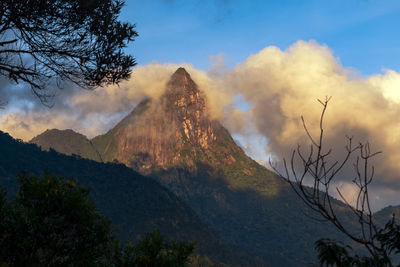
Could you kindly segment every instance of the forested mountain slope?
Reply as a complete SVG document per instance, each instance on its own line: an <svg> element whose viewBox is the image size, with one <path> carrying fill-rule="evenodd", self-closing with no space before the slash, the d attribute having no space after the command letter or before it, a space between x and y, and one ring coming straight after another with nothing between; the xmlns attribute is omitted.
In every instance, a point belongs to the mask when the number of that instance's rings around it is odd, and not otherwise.
<svg viewBox="0 0 400 267"><path fill-rule="evenodd" d="M144 100L127 116L106 134L95 137L91 141L95 150L101 155L101 159L108 162L117 161L143 174L155 179L175 193L198 213L202 220L212 225L221 237L223 241L236 251L243 251L259 259L266 264L292 266L306 265L315 260L314 241L323 237L344 238L330 223L324 223L311 219L317 215L306 207L288 185L272 172L248 157L240 147L235 143L230 134L221 123L210 118L207 108L206 98L184 68L179 68L172 76L166 86L164 94L157 100ZM352 225L350 214L338 200L335 204L341 209L341 215ZM94 152L84 153L76 151L80 156L96 160ZM46 138L40 135L33 140L42 145L46 143ZM59 136L58 144L68 141L66 137ZM52 146L64 154L59 145Z"/></svg>
<svg viewBox="0 0 400 267"><path fill-rule="evenodd" d="M99 210L106 216L111 219L116 230L117 237L124 242L137 242L141 235L159 229L167 239L191 241L196 244L200 253L208 256L215 261L234 263L253 262L245 255L232 254L220 240L212 227L203 223L193 210L167 189L155 181L143 176L121 164L105 164L62 154L53 150L46 152L33 144L27 144L14 139L5 133L0 132L0 183L10 196L16 192L17 187L16 178L22 169L41 176L45 170L54 174L68 178L73 177L80 183L91 189L91 196Z"/></svg>

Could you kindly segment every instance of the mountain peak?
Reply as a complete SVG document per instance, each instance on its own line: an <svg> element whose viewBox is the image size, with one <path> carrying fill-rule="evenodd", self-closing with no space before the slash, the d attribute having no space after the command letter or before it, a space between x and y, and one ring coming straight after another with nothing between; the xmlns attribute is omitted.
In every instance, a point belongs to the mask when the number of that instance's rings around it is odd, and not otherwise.
<svg viewBox="0 0 400 267"><path fill-rule="evenodd" d="M184 121L190 120L191 124L197 125L201 119L200 117L206 117L205 111L206 107L205 101L196 83L191 78L190 74L183 68L178 68L174 74L171 77L167 85L163 100L163 114L171 114L176 120L178 124L184 124Z"/></svg>
<svg viewBox="0 0 400 267"><path fill-rule="evenodd" d="M186 68L180 67L174 72L170 79L170 83L172 81L178 81L185 82L192 81L190 74L184 69Z"/></svg>
<svg viewBox="0 0 400 267"><path fill-rule="evenodd" d="M180 67L175 71L174 75L185 75L190 76L188 72L187 72L185 68L181 67Z"/></svg>
<svg viewBox="0 0 400 267"><path fill-rule="evenodd" d="M190 75L184 68L180 67L175 72L171 77L168 83L167 84L167 89L166 94L169 95L173 94L176 95L195 95L199 93L199 90L196 84L192 79Z"/></svg>
<svg viewBox="0 0 400 267"><path fill-rule="evenodd" d="M132 113L126 117L115 127L106 134L92 139L93 143L101 155L104 161L111 161L115 159L147 175L156 170L167 170L173 168L186 168L194 173L205 166L211 166L219 170L223 167L226 172L227 181L232 188L242 189L247 188L255 189L266 195L273 195L277 193L276 180L260 178L258 173L264 173L260 166L247 157L241 148L236 145L229 133L219 122L210 118L207 111L206 98L184 68L178 68L167 83L165 93L156 101L151 101L144 105L138 105Z"/></svg>

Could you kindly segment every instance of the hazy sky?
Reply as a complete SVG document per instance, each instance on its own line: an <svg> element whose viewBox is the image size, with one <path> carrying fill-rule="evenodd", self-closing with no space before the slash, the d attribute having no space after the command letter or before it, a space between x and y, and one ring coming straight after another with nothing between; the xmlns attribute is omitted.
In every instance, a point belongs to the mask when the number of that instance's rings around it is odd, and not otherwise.
<svg viewBox="0 0 400 267"><path fill-rule="evenodd" d="M40 104L25 85L9 85L7 78L0 77L0 96L2 101L8 101L8 105L0 111L0 130L8 132L13 136L27 141L47 129L72 129L91 137L101 134L112 127L128 113L145 97L157 98L161 94L170 75L180 66L184 66L207 97L207 104L213 117L222 121L240 143L247 153L258 160L267 161L270 155L278 160L288 156L297 143L304 144L304 134L299 117L304 115L311 128L311 133L316 134L321 107L315 99L332 96L326 119L327 134L326 139L328 145L338 150L333 154L339 158L344 148L346 135L355 136L355 141L370 141L373 150L382 150L383 154L376 159L376 180L371 192L375 208L400 203L400 109L400 1L384 0L309 0L244 1L224 0L176 0L144 1L128 0L121 18L137 24L138 38L127 50L137 58L138 66L133 70L132 78L120 85L88 91L66 86L53 99L54 107L50 109ZM354 173L346 169L337 184L350 201L355 197L354 188L351 183Z"/></svg>

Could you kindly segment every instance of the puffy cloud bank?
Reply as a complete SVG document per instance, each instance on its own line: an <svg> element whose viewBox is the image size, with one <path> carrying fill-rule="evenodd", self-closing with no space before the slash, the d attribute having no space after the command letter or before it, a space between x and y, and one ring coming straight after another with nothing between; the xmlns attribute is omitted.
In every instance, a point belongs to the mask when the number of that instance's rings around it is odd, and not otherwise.
<svg viewBox="0 0 400 267"><path fill-rule="evenodd" d="M398 191L388 190L389 186L400 189L400 150L400 74L394 71L388 70L383 74L366 77L362 77L354 70L343 67L327 47L316 43L299 41L284 51L274 47L268 47L256 54L251 56L242 64L236 67L224 77L226 85L236 94L242 94L251 107L248 113L258 132L269 139L268 150L279 159L284 157L288 158L292 150L299 144L305 148L307 139L299 116L304 116L309 130L314 137L318 137L319 129L319 123L322 107L316 100L323 99L327 96L332 96L326 113L324 126L326 148L333 148L333 160L344 157L346 141L346 135L354 137L354 143L370 141L372 150L381 150L383 154L376 156L372 162L376 168L374 192L376 196L376 206L382 205L386 202L400 203ZM341 175L344 181L339 184L351 201L355 195L355 188L350 185L350 181L356 176L351 164Z"/></svg>
<svg viewBox="0 0 400 267"><path fill-rule="evenodd" d="M373 150L380 150L384 153L375 158L376 172L375 187L377 206L396 201L400 202L398 195L400 188L400 109L400 73L388 69L382 74L364 77L352 69L343 67L327 46L312 42L299 41L284 51L274 46L267 47L256 54L249 56L245 62L227 71L220 56L213 58L216 64L207 72L196 69L190 65L184 65L206 96L212 118L220 119L233 133L250 138L260 134L268 138L268 144L264 149L277 159L287 157L298 144L304 145L307 140L299 117L303 115L313 136L318 134L319 120L322 108L316 99L323 99L327 96L332 96L325 118L325 139L327 147L333 147L336 152L332 155L339 158L343 155L346 142L345 135L354 136L354 141L369 141ZM72 128L91 137L104 132L115 124L141 100L146 97L157 98L162 92L169 77L180 65L172 64L152 64L135 68L131 79L117 86L112 86L91 91L72 89L64 89L56 99L54 107L50 110L38 104L32 104L34 100L28 97L12 98L0 115L1 130L9 132L13 136L27 140L49 128ZM344 180L339 183L349 198L355 193L349 183ZM345 170L342 176L350 181L354 176L351 170Z"/></svg>

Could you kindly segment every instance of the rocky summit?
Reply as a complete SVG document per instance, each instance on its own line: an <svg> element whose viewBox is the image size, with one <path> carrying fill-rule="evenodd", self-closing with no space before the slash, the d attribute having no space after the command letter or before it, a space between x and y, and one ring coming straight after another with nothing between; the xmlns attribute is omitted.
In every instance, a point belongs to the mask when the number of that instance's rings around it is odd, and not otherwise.
<svg viewBox="0 0 400 267"><path fill-rule="evenodd" d="M230 178L226 180L230 187L238 189L254 189L266 195L276 194L279 187L275 177L247 156L241 148L236 144L227 130L217 120L211 120L207 111L205 97L191 77L184 68L179 68L171 77L162 96L156 100L147 99L140 103L134 110L112 129L107 133L94 138L92 142L105 161L117 161L135 169L144 174L148 174L163 170L169 170L175 168L183 168L193 173L199 171L199 166L210 166L215 170L223 173Z"/></svg>
<svg viewBox="0 0 400 267"><path fill-rule="evenodd" d="M101 154L105 155L105 160L116 160L139 169L144 172L157 166L164 168L181 164L194 165L194 160L184 156L184 152L192 153L192 148L207 149L216 141L215 131L216 126L207 117L205 111L205 102L197 86L185 70L181 67L172 76L166 87L166 91L158 101L146 100L141 103L113 129L106 134L92 139ZM187 144L193 146L188 150Z"/></svg>

